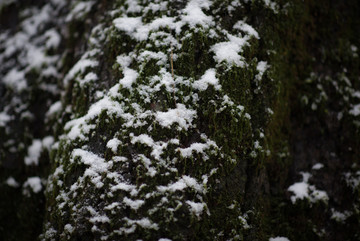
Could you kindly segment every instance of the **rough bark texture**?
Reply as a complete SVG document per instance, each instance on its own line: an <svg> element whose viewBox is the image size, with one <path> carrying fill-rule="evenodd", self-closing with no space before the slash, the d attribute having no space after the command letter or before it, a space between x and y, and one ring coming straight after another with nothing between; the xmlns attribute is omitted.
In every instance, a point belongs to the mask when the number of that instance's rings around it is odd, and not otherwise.
<svg viewBox="0 0 360 241"><path fill-rule="evenodd" d="M0 5L0 235L3 240L264 240L283 236L291 240L360 240L360 133L360 63L359 58L360 36L360 4L358 0L342 1L196 0L159 1L155 0L77 1L73 0L27 1L5 0Z"/></svg>

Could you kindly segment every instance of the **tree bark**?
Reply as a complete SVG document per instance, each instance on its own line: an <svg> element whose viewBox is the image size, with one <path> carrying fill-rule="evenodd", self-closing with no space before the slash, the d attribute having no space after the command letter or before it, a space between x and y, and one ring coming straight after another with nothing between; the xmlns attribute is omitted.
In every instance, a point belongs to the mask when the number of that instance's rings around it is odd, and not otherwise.
<svg viewBox="0 0 360 241"><path fill-rule="evenodd" d="M294 240L360 240L359 222L360 189L359 136L360 120L360 65L359 58L360 36L359 1L291 1L245 0L239 1L217 0L160 1L106 0L82 1L25 1L7 0L0 4L0 235L5 240Z"/></svg>

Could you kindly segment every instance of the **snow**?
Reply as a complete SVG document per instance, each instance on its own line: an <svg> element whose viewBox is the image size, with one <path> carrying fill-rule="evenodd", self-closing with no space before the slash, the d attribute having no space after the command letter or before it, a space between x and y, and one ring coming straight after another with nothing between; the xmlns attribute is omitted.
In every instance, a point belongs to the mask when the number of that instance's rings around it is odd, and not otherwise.
<svg viewBox="0 0 360 241"><path fill-rule="evenodd" d="M20 185L14 178L10 176L6 181L6 184L11 187L16 188L20 186Z"/></svg>
<svg viewBox="0 0 360 241"><path fill-rule="evenodd" d="M125 32L125 33L139 41L143 41L147 39L150 32L153 31L157 30L162 27L169 27L172 29L178 28L178 27L174 22L174 18L170 17L162 16L164 17L156 19L152 22L144 25L142 22L142 18L140 17L121 17L114 20L113 21L114 26L118 29Z"/></svg>
<svg viewBox="0 0 360 241"><path fill-rule="evenodd" d="M174 30L179 34L183 25L188 25L192 28L197 27L195 26L200 25L207 28L215 24L211 16L207 16L201 9L209 9L210 5L210 1L206 0L191 0L186 6L181 15L180 20L176 22L175 18L167 16L163 16L154 20L148 24L143 24L141 17L130 17L124 16L114 19L113 22L114 26L118 29L125 32L125 33L139 41L143 41L146 40L151 32L158 30L163 27L168 27Z"/></svg>
<svg viewBox="0 0 360 241"><path fill-rule="evenodd" d="M83 80L80 81L80 84L83 85L83 84L98 80L99 79L97 75L98 74L92 73L94 72L90 72L88 73L87 73Z"/></svg>
<svg viewBox="0 0 360 241"><path fill-rule="evenodd" d="M216 62L220 63L224 61L231 65L235 65L240 67L244 67L245 64L244 59L245 58L238 54L242 52L244 46L246 45L249 38L250 37L246 36L243 38L237 37L230 34L228 34L228 37L229 41L223 42L218 43L212 46L211 49L215 54L214 58Z"/></svg>
<svg viewBox="0 0 360 241"><path fill-rule="evenodd" d="M349 113L354 116L359 116L360 114L360 104L356 104L358 105L353 106L351 110L350 109Z"/></svg>
<svg viewBox="0 0 360 241"><path fill-rule="evenodd" d="M12 117L9 115L4 111L2 112L0 112L0 127L5 127L8 122L12 120Z"/></svg>
<svg viewBox="0 0 360 241"><path fill-rule="evenodd" d="M181 191L188 187L192 188L200 193L203 193L204 191L203 187L193 178L189 176L185 175L184 174L177 182L170 184L167 186L158 186L157 190L163 193L164 192L172 192Z"/></svg>
<svg viewBox="0 0 360 241"><path fill-rule="evenodd" d="M168 59L166 55L164 53L160 52L155 52L147 50L141 52L138 58L138 61L143 62L150 59L156 59L158 60L157 65L161 66L162 65L166 65L164 64L168 63Z"/></svg>
<svg viewBox="0 0 360 241"><path fill-rule="evenodd" d="M135 71L129 68L125 68L124 71L124 77L120 80L120 84L125 88L126 88L130 89L132 84L135 82L138 76L138 72Z"/></svg>
<svg viewBox="0 0 360 241"><path fill-rule="evenodd" d="M315 170L319 170L323 168L325 166L321 163L315 163L317 164L313 165L312 169Z"/></svg>
<svg viewBox="0 0 360 241"><path fill-rule="evenodd" d="M110 223L110 219L108 217L103 215L104 216L95 216L89 219L91 220L88 220L92 223Z"/></svg>
<svg viewBox="0 0 360 241"><path fill-rule="evenodd" d="M137 186L125 183L118 183L118 184L113 186L111 189L111 191L123 190L124 191L129 192L133 191L136 187Z"/></svg>
<svg viewBox="0 0 360 241"><path fill-rule="evenodd" d="M64 230L68 233L70 234L74 232L73 231L76 229L70 224L66 224L64 227Z"/></svg>
<svg viewBox="0 0 360 241"><path fill-rule="evenodd" d="M40 69L44 63L50 62L48 60L48 57L46 57L44 52L39 48L38 48L31 46L28 48L27 57L27 61L29 64L28 68L33 68Z"/></svg>
<svg viewBox="0 0 360 241"><path fill-rule="evenodd" d="M348 218L353 214L349 211L340 212L333 209L332 210L331 209L332 213L331 219L332 219L338 222L343 223L345 222L347 218Z"/></svg>
<svg viewBox="0 0 360 241"><path fill-rule="evenodd" d="M61 101L56 101L58 102L53 103L50 107L46 114L47 118L48 117L55 115L55 114L60 112L62 107Z"/></svg>
<svg viewBox="0 0 360 241"><path fill-rule="evenodd" d="M353 97L355 98L359 98L360 100L360 91L354 91L352 94Z"/></svg>
<svg viewBox="0 0 360 241"><path fill-rule="evenodd" d="M149 135L145 134L142 134L138 136L129 135L132 137L131 143L134 144L138 142L146 145L151 147L154 146L154 141Z"/></svg>
<svg viewBox="0 0 360 241"><path fill-rule="evenodd" d="M171 29L175 29L177 27L175 23L174 24L175 18L171 17L164 16L160 18L158 18L154 20L147 26L148 30L146 31L151 31L160 29L162 27L170 27ZM147 33L148 35L148 32Z"/></svg>
<svg viewBox="0 0 360 241"><path fill-rule="evenodd" d="M258 73L255 78L259 81L261 80L263 75L266 70L267 70L268 66L266 61L259 61L257 65L257 69Z"/></svg>
<svg viewBox="0 0 360 241"><path fill-rule="evenodd" d="M192 156L192 152L194 151L198 153L204 153L205 150L211 148L209 147L213 146L217 148L216 142L209 140L205 143L192 143L189 147L185 148L177 148L176 150L180 152L182 157L187 158ZM206 159L205 157L204 159Z"/></svg>
<svg viewBox="0 0 360 241"><path fill-rule="evenodd" d="M123 68L129 67L132 61L132 58L130 56L126 55L120 55L116 57L116 62Z"/></svg>
<svg viewBox="0 0 360 241"><path fill-rule="evenodd" d="M270 0L263 0L264 4L274 12L274 13L278 13L278 11L279 7L277 3Z"/></svg>
<svg viewBox="0 0 360 241"><path fill-rule="evenodd" d="M158 230L159 228L157 224L150 221L149 218L144 218L137 220L131 220L127 218L124 218L127 222L129 225L136 224L142 227L143 228L147 229L151 229Z"/></svg>
<svg viewBox="0 0 360 241"><path fill-rule="evenodd" d="M123 113L121 105L116 101L111 100L110 96L106 96L92 105L90 107L88 113L84 116L77 119L73 119L65 124L65 130L69 130L67 137L71 140L75 140L76 138L85 139L84 132L88 134L91 129L95 128L95 125L89 125L85 123L90 120L91 120L100 115L102 111L106 110L108 114L115 114L119 116Z"/></svg>
<svg viewBox="0 0 360 241"><path fill-rule="evenodd" d="M43 138L42 143L43 148L47 148L45 149L50 150L52 146L54 143L54 137L52 136L47 136Z"/></svg>
<svg viewBox="0 0 360 241"><path fill-rule="evenodd" d="M71 11L68 15L66 19L67 22L69 22L73 20L82 18L82 17L90 11L92 7L95 3L95 1L80 1L75 3L77 4L74 6L73 7Z"/></svg>
<svg viewBox="0 0 360 241"><path fill-rule="evenodd" d="M116 153L119 145L121 144L121 141L116 138L112 138L114 139L109 140L107 143L106 147L112 150L113 153Z"/></svg>
<svg viewBox="0 0 360 241"><path fill-rule="evenodd" d="M213 87L217 90L221 89L221 86L219 85L219 81L216 77L216 73L215 69L208 69L201 77L201 78L193 83L193 88L203 91L207 89L209 84L215 86Z"/></svg>
<svg viewBox="0 0 360 241"><path fill-rule="evenodd" d="M190 209L191 213L195 214L198 218L199 218L202 213L204 209L205 204L203 203L198 203L191 201L190 202L189 200L185 202L190 206Z"/></svg>
<svg viewBox="0 0 360 241"><path fill-rule="evenodd" d="M349 172L345 173L344 172L345 180L348 186L353 188L353 190L356 190L358 187L360 183L360 171L355 172L357 173L353 173Z"/></svg>
<svg viewBox="0 0 360 241"><path fill-rule="evenodd" d="M120 205L120 203L118 202L114 202L108 205L103 209L107 210L111 210L114 209Z"/></svg>
<svg viewBox="0 0 360 241"><path fill-rule="evenodd" d="M196 116L196 112L195 110L187 109L184 104L176 104L177 108L173 109L170 109L166 112L156 112L155 117L156 121L162 126L168 128L170 128L172 124L177 123L182 129L187 130L188 130L188 128L192 126L191 124L193 120Z"/></svg>
<svg viewBox="0 0 360 241"><path fill-rule="evenodd" d="M301 199L308 198L309 196L308 192L309 186L310 185L304 182L299 182L292 185L287 189L295 194L292 196L291 197L292 202L295 203L296 201L296 199Z"/></svg>
<svg viewBox="0 0 360 241"><path fill-rule="evenodd" d="M61 37L59 33L54 29L49 29L51 30L46 31L44 35L46 36L47 40L45 44L47 48L56 48L60 45L61 39Z"/></svg>
<svg viewBox="0 0 360 241"><path fill-rule="evenodd" d="M82 162L83 163L89 166L85 171L84 173L84 177L90 177L91 181L97 188L101 188L104 184L101 180L101 174L107 172L111 165L111 162L107 162L102 158L91 152L85 150L79 149L74 149L72 153L72 163L74 160L76 156L80 157Z"/></svg>
<svg viewBox="0 0 360 241"><path fill-rule="evenodd" d="M23 189L24 188L30 187L34 193L39 193L42 189L41 179L38 177L29 177L25 182L23 185Z"/></svg>
<svg viewBox="0 0 360 241"><path fill-rule="evenodd" d="M271 238L270 237L269 241L290 241L288 238L284 237L283 237L277 236L279 237Z"/></svg>
<svg viewBox="0 0 360 241"><path fill-rule="evenodd" d="M67 86L68 82L72 79L74 78L77 73L83 73L86 69L90 67L94 67L98 66L98 61L89 59L87 59L85 53L82 58L75 64L67 74L64 79L64 85Z"/></svg>
<svg viewBox="0 0 360 241"><path fill-rule="evenodd" d="M15 0L2 0L0 3L0 11L3 9L1 8L7 5L9 5L17 1Z"/></svg>
<svg viewBox="0 0 360 241"><path fill-rule="evenodd" d="M36 12L22 22L22 27L24 32L28 35L33 36L37 34L40 29L44 26L44 23L48 22L50 18L50 7L49 5L45 5L42 9L38 10L38 9L35 10Z"/></svg>
<svg viewBox="0 0 360 241"><path fill-rule="evenodd" d="M128 35L132 35L141 25L142 27L142 21L141 17L122 17L114 20L113 21L114 24L116 28L127 33Z"/></svg>
<svg viewBox="0 0 360 241"><path fill-rule="evenodd" d="M233 29L238 29L242 31L243 31L249 35L253 36L257 39L259 39L260 38L258 33L257 32L254 28L247 24L243 21L239 20L241 21L236 22L234 26L233 25Z"/></svg>
<svg viewBox="0 0 360 241"><path fill-rule="evenodd" d="M20 92L27 88L27 82L25 78L25 73L22 71L20 71L15 68L12 68L3 78L3 83L8 87L12 89L17 92Z"/></svg>
<svg viewBox="0 0 360 241"><path fill-rule="evenodd" d="M132 200L126 197L124 197L123 201L126 205L131 207L131 209L136 210L137 210L146 202L143 200Z"/></svg>
<svg viewBox="0 0 360 241"><path fill-rule="evenodd" d="M142 6L139 5L137 1L127 1L128 6L127 11L129 13L136 13L141 12Z"/></svg>
<svg viewBox="0 0 360 241"><path fill-rule="evenodd" d="M27 165L37 165L39 164L39 160L38 160L40 156L43 146L42 145L42 141L38 139L34 139L32 145L28 147L28 153L24 160L24 163Z"/></svg>
<svg viewBox="0 0 360 241"><path fill-rule="evenodd" d="M315 186L313 185L309 185L308 181L311 176L311 174L304 172L302 172L303 180L304 181L295 183L288 188L288 191L292 192L294 194L291 196L291 200L293 204L298 200L296 199L301 199L301 200L305 199L309 200L312 204L318 201L322 201L327 202L329 198L326 192L321 190L317 190Z"/></svg>
<svg viewBox="0 0 360 241"><path fill-rule="evenodd" d="M211 2L207 0L191 0L186 6L184 10L184 14L182 17L182 22L189 25L191 28L195 28L197 24L206 28L211 27L209 26L215 25L211 16L207 16L202 10L202 8L209 9Z"/></svg>

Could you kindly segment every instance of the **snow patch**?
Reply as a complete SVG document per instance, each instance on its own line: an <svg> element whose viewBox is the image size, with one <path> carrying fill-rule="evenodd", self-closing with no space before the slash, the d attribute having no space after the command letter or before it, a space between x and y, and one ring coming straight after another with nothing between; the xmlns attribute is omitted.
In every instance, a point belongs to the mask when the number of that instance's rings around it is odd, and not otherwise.
<svg viewBox="0 0 360 241"><path fill-rule="evenodd" d="M112 150L113 153L116 153L119 145L123 143L122 142L116 138L112 138L114 139L109 140L107 143L106 147Z"/></svg>
<svg viewBox="0 0 360 241"><path fill-rule="evenodd" d="M279 237L270 238L269 241L290 241L288 238L284 237L277 236Z"/></svg>
<svg viewBox="0 0 360 241"><path fill-rule="evenodd" d="M325 166L321 163L315 163L317 164L313 165L312 169L315 170L319 170L323 168Z"/></svg>
<svg viewBox="0 0 360 241"><path fill-rule="evenodd" d="M221 89L221 86L219 85L219 81L216 77L216 74L215 69L208 69L201 77L201 78L193 83L193 88L203 91L207 89L209 84L215 86L213 87L217 90Z"/></svg>
<svg viewBox="0 0 360 241"><path fill-rule="evenodd" d="M38 177L29 177L25 182L23 185L23 193L24 195L28 195L31 193L29 193L27 188L30 187L33 193L39 193L42 189L41 179Z"/></svg>
<svg viewBox="0 0 360 241"><path fill-rule="evenodd" d="M193 178L189 176L184 175L183 177L176 182L168 185L169 186L158 186L157 190L163 193L164 192L172 192L181 191L188 187L192 188L200 193L204 193L205 191L201 184L198 183L195 178Z"/></svg>
<svg viewBox="0 0 360 241"><path fill-rule="evenodd" d="M29 166L30 165L37 165L39 164L39 160L38 160L40 156L41 152L43 148L42 143L42 141L38 139L34 139L31 146L28 147L28 153L24 160L25 164Z"/></svg>
<svg viewBox="0 0 360 241"><path fill-rule="evenodd" d="M263 75L268 68L270 66L268 66L266 61L260 61L259 63L258 61L257 68L258 74L255 76L256 80L260 81L262 79Z"/></svg>
<svg viewBox="0 0 360 241"><path fill-rule="evenodd" d="M309 185L308 181L311 176L311 174L302 172L303 177L303 181L295 183L288 188L288 191L292 192L294 195L291 196L291 200L293 204L299 199L304 200L302 199L307 199L312 203L318 202L319 201L323 201L328 202L329 198L326 192L321 190L317 190L315 186L313 185Z"/></svg>
<svg viewBox="0 0 360 241"><path fill-rule="evenodd" d="M12 68L3 78L3 82L7 87L12 89L17 92L21 92L28 87L27 84L27 82L25 78L25 74L24 71L19 71L15 68Z"/></svg>
<svg viewBox="0 0 360 241"><path fill-rule="evenodd" d="M204 203L198 203L191 201L190 202L189 200L185 202L190 206L190 212L194 214L199 218L201 217L199 216L203 213L205 205Z"/></svg>
<svg viewBox="0 0 360 241"><path fill-rule="evenodd" d="M167 112L156 112L155 117L156 121L162 126L170 129L172 124L176 123L179 125L180 129L189 130L187 129L193 125L191 124L193 120L196 116L196 112L197 111L188 109L182 104L177 104L177 108L168 110Z"/></svg>
<svg viewBox="0 0 360 241"><path fill-rule="evenodd" d="M209 9L211 2L207 0L191 0L186 6L184 10L184 14L182 17L182 22L189 25L191 28L195 28L197 24L204 27L207 28L214 25L214 24L213 20L211 16L207 16L202 10L203 9Z"/></svg>
<svg viewBox="0 0 360 241"><path fill-rule="evenodd" d="M135 71L129 68L125 68L123 73L124 75L124 77L120 80L120 84L125 88L126 88L130 89L132 85L136 80L138 76L138 72Z"/></svg>
<svg viewBox="0 0 360 241"><path fill-rule="evenodd" d="M137 210L146 202L143 200L132 200L126 197L124 197L123 202L128 206L132 208L130 209Z"/></svg>
<svg viewBox="0 0 360 241"><path fill-rule="evenodd" d="M233 29L238 29L248 34L249 35L253 36L258 39L260 38L258 33L257 32L254 28L247 24L243 21L239 20L241 21L236 22L234 26L233 25Z"/></svg>
<svg viewBox="0 0 360 241"><path fill-rule="evenodd" d="M4 111L2 112L0 112L0 127L5 127L7 123L8 122L12 120L12 117L9 115Z"/></svg>
<svg viewBox="0 0 360 241"><path fill-rule="evenodd" d="M6 181L6 184L11 187L16 188L20 186L20 185L14 178L10 176Z"/></svg>
<svg viewBox="0 0 360 241"><path fill-rule="evenodd" d="M90 177L91 181L97 188L101 188L105 184L100 180L102 179L101 174L106 172L110 168L112 163L111 162L107 162L102 158L91 152L80 149L74 149L72 153L72 157L71 161L73 162L76 157L80 157L80 160L85 164L89 166L85 171L84 173L84 177Z"/></svg>
<svg viewBox="0 0 360 241"><path fill-rule="evenodd" d="M249 38L250 37L246 36L243 38L237 37L230 34L228 34L228 37L229 41L217 43L210 48L215 53L214 60L220 64L223 60L224 61L231 65L235 65L240 67L244 67L245 66L244 57L238 54L243 51L243 47L248 44L247 42Z"/></svg>
<svg viewBox="0 0 360 241"><path fill-rule="evenodd" d="M350 109L349 113L354 116L359 116L360 114L360 104L356 104L358 105L353 106L351 110Z"/></svg>

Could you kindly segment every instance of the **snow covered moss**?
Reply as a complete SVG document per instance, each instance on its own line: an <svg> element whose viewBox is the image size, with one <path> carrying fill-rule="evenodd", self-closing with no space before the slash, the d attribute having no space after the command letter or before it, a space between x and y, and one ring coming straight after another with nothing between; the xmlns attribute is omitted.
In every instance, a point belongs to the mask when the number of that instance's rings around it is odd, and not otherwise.
<svg viewBox="0 0 360 241"><path fill-rule="evenodd" d="M104 21L90 31L104 28L101 44L90 44L88 49L64 77L64 85L68 87L62 107L66 112L69 107L69 121L63 124L64 130L56 146L54 158L54 173L50 176L47 190L49 211L47 229L54 232L42 234L43 240L58 237L70 237L65 225L71 225L71 237L99 238L109 240L125 237L132 239L141 238L182 240L194 237L208 239L215 236L237 239L243 237L243 229L250 227L244 218L234 221L233 216L243 217L244 212L241 208L246 181L246 163L252 159L249 150L260 141L253 140L252 115L258 116L257 112L265 113L266 109L261 103L255 105L246 97L253 98L252 82L257 74L257 87L260 91L266 68L260 68L256 58L243 56L244 46L251 48L250 42L255 42L260 38L258 33L241 18L227 29L220 24L221 15L213 14L218 3L193 0L176 10L169 2L155 3L127 2L115 11L106 13ZM111 87L97 86L96 82L103 82L104 71L111 66L113 70L112 75L118 78ZM231 54L236 54L234 61L229 61L229 45L235 46ZM100 63L103 49L109 56L105 63ZM102 91L98 98L89 97L96 91ZM237 203L236 208L228 209L233 203ZM233 6L242 11L242 6Z"/></svg>

